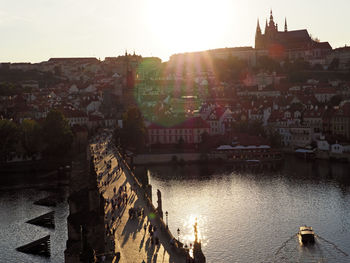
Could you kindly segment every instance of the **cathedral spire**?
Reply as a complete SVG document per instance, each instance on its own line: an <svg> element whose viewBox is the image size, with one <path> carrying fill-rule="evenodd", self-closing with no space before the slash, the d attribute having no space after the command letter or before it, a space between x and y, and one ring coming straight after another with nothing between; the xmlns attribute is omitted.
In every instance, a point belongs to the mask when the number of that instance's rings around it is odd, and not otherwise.
<svg viewBox="0 0 350 263"><path fill-rule="evenodd" d="M273 19L272 8L270 11L270 15L269 26L270 28L274 28L275 26L275 24Z"/></svg>
<svg viewBox="0 0 350 263"><path fill-rule="evenodd" d="M287 26L287 21L285 17L285 21L284 30L286 33L288 31Z"/></svg>
<svg viewBox="0 0 350 263"><path fill-rule="evenodd" d="M257 26L256 31L256 35L261 35L261 30L259 22L259 19L257 19Z"/></svg>
<svg viewBox="0 0 350 263"><path fill-rule="evenodd" d="M264 34L268 33L267 32L268 26L267 18L266 20L265 26L265 30Z"/></svg>

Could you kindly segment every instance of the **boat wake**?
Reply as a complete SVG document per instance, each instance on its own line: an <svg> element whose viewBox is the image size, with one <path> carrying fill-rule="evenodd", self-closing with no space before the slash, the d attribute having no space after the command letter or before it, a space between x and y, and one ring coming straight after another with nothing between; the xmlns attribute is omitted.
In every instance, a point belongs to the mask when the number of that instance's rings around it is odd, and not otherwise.
<svg viewBox="0 0 350 263"><path fill-rule="evenodd" d="M300 245L297 235L298 234L294 234L288 239L284 242L281 245L271 257L267 260L261 262L273 262L278 263L289 262L312 263L344 263L349 262L349 255L332 242L327 240L319 235L315 235L315 243L310 245Z"/></svg>
<svg viewBox="0 0 350 263"><path fill-rule="evenodd" d="M332 242L325 239L318 235L315 236L320 239L325 242L326 242L331 245L337 250L341 253L345 255L347 258L349 255L347 253L340 249L337 245Z"/></svg>

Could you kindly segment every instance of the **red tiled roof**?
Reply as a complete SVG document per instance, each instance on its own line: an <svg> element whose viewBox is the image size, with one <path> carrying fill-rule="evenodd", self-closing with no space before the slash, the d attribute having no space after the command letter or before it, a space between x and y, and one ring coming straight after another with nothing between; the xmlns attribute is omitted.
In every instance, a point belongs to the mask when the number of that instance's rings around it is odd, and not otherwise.
<svg viewBox="0 0 350 263"><path fill-rule="evenodd" d="M224 108L218 107L214 109L213 109L209 115L208 118L209 119L212 114L214 114L216 119L219 120L222 115L224 114L225 110Z"/></svg>

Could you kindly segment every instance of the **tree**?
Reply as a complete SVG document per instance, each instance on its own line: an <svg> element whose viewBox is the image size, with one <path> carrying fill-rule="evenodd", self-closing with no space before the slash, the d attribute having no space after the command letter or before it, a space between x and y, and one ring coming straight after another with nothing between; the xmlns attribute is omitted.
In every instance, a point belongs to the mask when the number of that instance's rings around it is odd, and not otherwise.
<svg viewBox="0 0 350 263"><path fill-rule="evenodd" d="M132 107L124 114L123 119L123 128L116 128L114 132L114 140L118 145L120 141L120 146L127 148L132 148L138 151L143 150L146 144L147 132L142 114L138 108Z"/></svg>
<svg viewBox="0 0 350 263"><path fill-rule="evenodd" d="M31 157L38 153L40 153L43 149L43 144L42 139L41 128L39 124L36 121L32 120L24 120L21 125L21 142L23 147L27 154Z"/></svg>
<svg viewBox="0 0 350 263"><path fill-rule="evenodd" d="M61 157L65 154L70 150L73 139L73 134L68 123L68 122L65 118L62 113L56 110L51 110L47 116L43 124L42 131L43 136L43 140L45 144L45 154L48 156Z"/></svg>
<svg viewBox="0 0 350 263"><path fill-rule="evenodd" d="M18 141L19 137L19 129L17 125L13 122L9 120L0 120L0 162L2 163L6 162L6 161L10 155L11 152L15 151L16 145Z"/></svg>
<svg viewBox="0 0 350 263"><path fill-rule="evenodd" d="M209 132L204 132L200 135L201 137L201 141L199 147L202 153L207 153L210 149L212 147L212 143L213 141L211 139L209 134L207 133Z"/></svg>
<svg viewBox="0 0 350 263"><path fill-rule="evenodd" d="M268 140L270 141L272 147L278 148L282 146L281 145L282 141L281 143L282 138L280 134L278 133L280 132L275 131L271 131L268 136Z"/></svg>
<svg viewBox="0 0 350 263"><path fill-rule="evenodd" d="M341 102L343 99L342 95L336 95L334 96L333 96L330 100L328 104L329 107L331 108L335 106L338 106Z"/></svg>

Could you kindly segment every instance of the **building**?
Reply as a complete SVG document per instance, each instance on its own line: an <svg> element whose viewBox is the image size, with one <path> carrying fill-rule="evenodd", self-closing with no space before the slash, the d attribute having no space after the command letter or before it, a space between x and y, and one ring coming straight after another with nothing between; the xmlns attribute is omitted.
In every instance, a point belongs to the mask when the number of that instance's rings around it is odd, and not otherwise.
<svg viewBox="0 0 350 263"><path fill-rule="evenodd" d="M335 110L333 115L332 115L330 120L331 124L331 131L332 135L340 136L347 140L350 140L350 102L345 102L340 105L340 107Z"/></svg>
<svg viewBox="0 0 350 263"><path fill-rule="evenodd" d="M328 42L320 42L317 40L313 40L306 29L289 31L288 32L287 21L285 18L284 30L279 32L278 25L274 20L271 10L269 22L266 20L265 30L263 34L258 19L255 38L255 50L268 50L269 56L279 59L289 58L291 61L301 58L310 62L319 63L325 63L325 58L332 50L332 48Z"/></svg>
<svg viewBox="0 0 350 263"><path fill-rule="evenodd" d="M250 46L248 47L239 47L221 48L203 51L183 53L175 54L171 56L169 61L169 65L175 66L181 68L183 63L194 63L202 61L207 61L213 59L227 59L231 57L234 57L246 62L249 66L256 66L257 57L267 55L269 53L265 50L257 50Z"/></svg>
<svg viewBox="0 0 350 263"><path fill-rule="evenodd" d="M338 65L339 69L350 69L350 47L344 46L346 47L338 48L334 49L327 57L327 64L330 65L333 61L337 61L338 59Z"/></svg>
<svg viewBox="0 0 350 263"><path fill-rule="evenodd" d="M210 128L209 124L200 117L193 117L177 125L170 127L161 126L161 125L153 123L148 127L148 134L149 144L178 144L182 139L184 143L193 144L197 144L201 142L201 136L204 132L209 134Z"/></svg>
<svg viewBox="0 0 350 263"><path fill-rule="evenodd" d="M206 120L210 127L210 135L216 135L221 134L221 135L225 134L225 131L230 129L234 120L232 113L229 109L218 107L216 107L211 111Z"/></svg>

